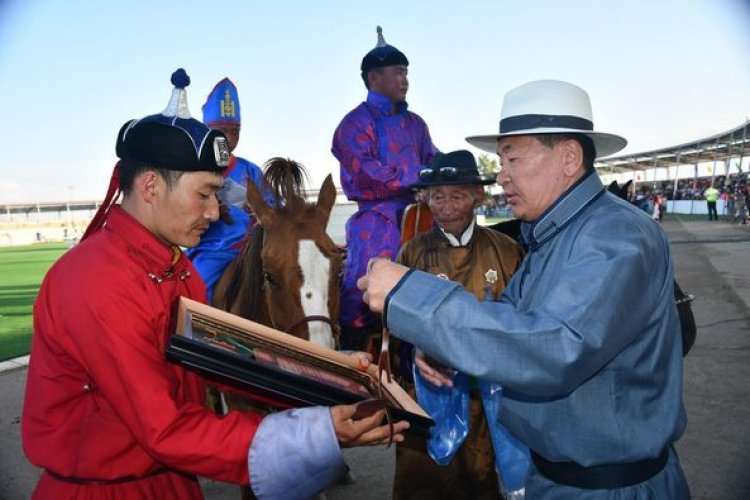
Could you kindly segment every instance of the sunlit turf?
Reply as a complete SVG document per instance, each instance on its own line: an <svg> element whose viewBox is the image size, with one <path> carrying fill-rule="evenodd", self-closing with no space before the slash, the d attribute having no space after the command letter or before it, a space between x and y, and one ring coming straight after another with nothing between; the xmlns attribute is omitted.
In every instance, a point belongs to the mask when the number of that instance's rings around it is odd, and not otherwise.
<svg viewBox="0 0 750 500"><path fill-rule="evenodd" d="M49 268L68 248L65 243L42 243L26 246L0 247L0 361L28 354L32 335L32 308L44 276Z"/></svg>

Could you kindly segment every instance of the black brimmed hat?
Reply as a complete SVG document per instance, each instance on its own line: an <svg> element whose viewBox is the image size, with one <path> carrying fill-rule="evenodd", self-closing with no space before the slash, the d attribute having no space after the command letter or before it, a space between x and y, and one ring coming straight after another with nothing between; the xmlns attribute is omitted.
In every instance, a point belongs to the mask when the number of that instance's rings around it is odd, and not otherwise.
<svg viewBox="0 0 750 500"><path fill-rule="evenodd" d="M452 152L438 155L434 160L431 166L423 169L419 173L419 181L410 187L414 189L421 189L435 186L448 185L487 185L495 183L495 178L483 178L479 173L476 161L472 153L466 150L460 150Z"/></svg>
<svg viewBox="0 0 750 500"><path fill-rule="evenodd" d="M405 55L396 48L386 43L382 34L382 28L377 25L377 31L378 39L376 47L366 54L363 59L361 65L362 78L367 82L367 75L370 70L383 67L399 65L408 66L409 62Z"/></svg>
<svg viewBox="0 0 750 500"><path fill-rule="evenodd" d="M225 137L221 132L211 129L191 116L188 109L185 89L191 81L183 68L178 70L172 74L171 81L175 87L166 109L160 113L125 123L121 128L117 138L116 153L119 158L133 160L143 164L169 170L186 171L212 171L221 172L227 168L229 160L229 148Z"/></svg>

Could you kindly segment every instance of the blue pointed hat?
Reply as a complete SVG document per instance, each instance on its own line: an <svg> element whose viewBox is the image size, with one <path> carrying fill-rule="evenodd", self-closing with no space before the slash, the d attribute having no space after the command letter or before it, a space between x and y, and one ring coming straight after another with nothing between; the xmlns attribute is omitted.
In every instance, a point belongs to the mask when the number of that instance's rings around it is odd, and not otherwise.
<svg viewBox="0 0 750 500"><path fill-rule="evenodd" d="M361 65L362 77L367 83L367 73L372 69L389 66L400 65L408 66L409 62L405 55L396 48L386 43L382 34L382 28L377 26L378 41L376 47L366 54L363 59Z"/></svg>
<svg viewBox="0 0 750 500"><path fill-rule="evenodd" d="M172 74L171 81L175 87L165 110L158 114L151 115L138 120L132 120L123 125L118 135L116 153L119 158L132 160L159 168L182 171L222 171L227 167L229 159L229 150L225 136L219 131L211 129L191 116L188 109L185 89L191 82L184 69L180 68Z"/></svg>
<svg viewBox="0 0 750 500"><path fill-rule="evenodd" d="M206 101L202 108L203 114L203 123L210 127L225 125L240 125L241 121L240 106L237 89L231 80L225 78L218 82L208 96Z"/></svg>

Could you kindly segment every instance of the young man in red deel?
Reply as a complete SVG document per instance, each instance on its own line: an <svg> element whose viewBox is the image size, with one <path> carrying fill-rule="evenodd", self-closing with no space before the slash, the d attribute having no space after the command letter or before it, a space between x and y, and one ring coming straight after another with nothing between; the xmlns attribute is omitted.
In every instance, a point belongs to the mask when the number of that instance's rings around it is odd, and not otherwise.
<svg viewBox="0 0 750 500"><path fill-rule="evenodd" d="M33 496L37 498L177 498L184 499L203 498L196 475L250 486L258 498L307 498L339 478L345 468L339 447L385 442L389 433L388 426L379 426L384 412L353 421L355 406L318 407L284 411L267 416L236 411L220 417L203 406L204 384L199 376L167 361L164 353L173 322L173 305L180 295L205 302L205 286L179 247L192 247L219 213L216 195L230 155L224 135L189 117L184 89L190 80L182 69L171 77L176 87L166 111L124 124L117 138L118 163L105 201L80 243L60 259L47 274L34 307L34 333L22 425L23 446L30 462L44 469ZM408 424L399 422L395 429L398 441ZM121 188L123 200L114 205Z"/></svg>

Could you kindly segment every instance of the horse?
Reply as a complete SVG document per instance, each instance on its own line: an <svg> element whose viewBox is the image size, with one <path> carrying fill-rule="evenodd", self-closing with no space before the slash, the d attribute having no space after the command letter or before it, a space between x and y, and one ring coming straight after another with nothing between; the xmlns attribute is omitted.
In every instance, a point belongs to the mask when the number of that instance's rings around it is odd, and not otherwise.
<svg viewBox="0 0 750 500"><path fill-rule="evenodd" d="M252 230L252 234L234 261L227 267L217 283L211 305L332 349L338 347L339 288L343 270L343 261L340 249L325 231L337 194L330 174L323 181L316 204L308 204L302 196L306 171L302 165L292 160L277 157L269 160L264 166L264 181L274 190L280 206L274 208L268 205L254 184L248 182L246 202L258 222Z"/></svg>
<svg viewBox="0 0 750 500"><path fill-rule="evenodd" d="M213 306L320 345L335 349L339 343L339 288L343 273L343 259L339 248L325 231L337 194L330 174L323 181L316 204L308 204L302 196L306 171L301 164L292 160L276 157L264 163L263 181L273 189L280 206L273 208L267 204L253 182L248 182L246 204L257 220L250 237L234 260L225 269L215 287L212 299ZM264 411L265 409L235 394L224 393L219 396L222 414L231 408L251 408ZM243 499L254 498L249 488L242 487L240 492Z"/></svg>

